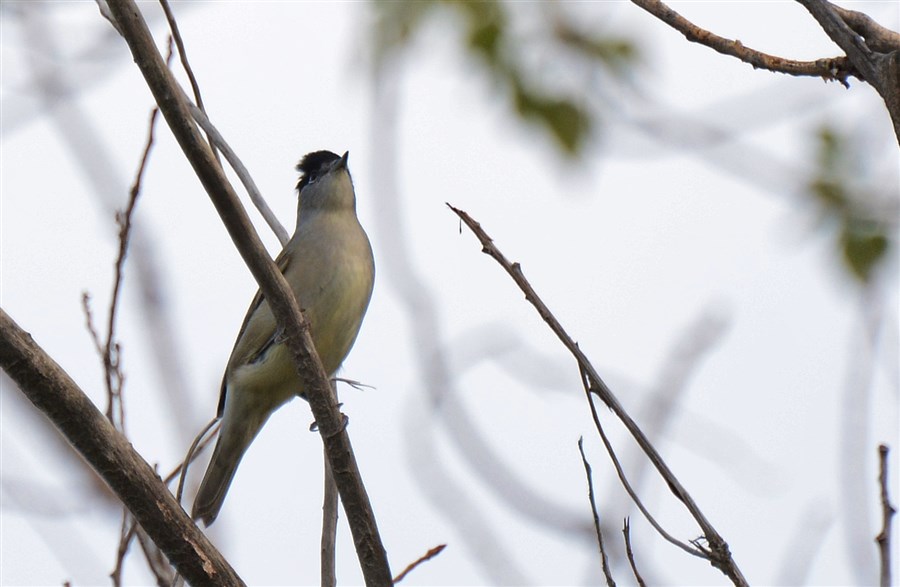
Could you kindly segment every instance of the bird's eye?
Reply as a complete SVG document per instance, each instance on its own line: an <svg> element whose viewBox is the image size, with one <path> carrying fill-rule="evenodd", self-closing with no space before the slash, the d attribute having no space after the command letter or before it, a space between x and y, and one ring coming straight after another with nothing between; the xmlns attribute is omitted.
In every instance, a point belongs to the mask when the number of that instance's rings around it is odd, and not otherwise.
<svg viewBox="0 0 900 587"><path fill-rule="evenodd" d="M315 183L319 176L318 172L310 172L307 177L308 177L308 183L310 184Z"/></svg>

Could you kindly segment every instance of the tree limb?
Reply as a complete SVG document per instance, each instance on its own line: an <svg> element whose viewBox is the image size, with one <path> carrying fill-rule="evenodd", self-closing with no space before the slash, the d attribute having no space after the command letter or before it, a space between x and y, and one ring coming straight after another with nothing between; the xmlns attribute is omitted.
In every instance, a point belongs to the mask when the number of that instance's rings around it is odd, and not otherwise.
<svg viewBox="0 0 900 587"><path fill-rule="evenodd" d="M25 396L53 422L57 428L90 464L128 508L137 520L183 576L194 585L245 585L240 578L179 505L158 476L136 451L128 440L118 432L62 368L37 345L28 333L23 330L0 308L0 366L17 384Z"/></svg>
<svg viewBox="0 0 900 587"><path fill-rule="evenodd" d="M391 575L385 551L378 534L376 523L337 403L330 391L330 383L312 342L308 321L302 316L299 303L263 246L237 196L213 154L196 127L181 91L158 51L141 13L133 0L118 0L110 3L110 8L146 81L175 137L211 199L230 235L268 302L285 339L285 344L293 358L327 452L351 531L366 585L391 585Z"/></svg>
<svg viewBox="0 0 900 587"><path fill-rule="evenodd" d="M659 0L631 0L637 5L684 35L688 41L695 42L709 47L720 53L737 58L757 68L797 76L809 76L820 77L826 80L835 80L848 87L847 78L852 75L859 78L859 74L852 63L845 57L826 58L813 61L796 61L764 53L745 46L740 41L724 38L699 27Z"/></svg>
<svg viewBox="0 0 900 587"><path fill-rule="evenodd" d="M851 18L857 27L865 27L865 31L870 31L878 46L882 48L890 48L890 52L878 52L868 45L866 41L845 22L833 5L825 0L796 0L810 12L826 33L847 55L853 65L870 85L877 91L884 101L892 120L896 136L900 144L900 46L894 44L895 36L885 34L882 26L876 29L868 24L871 20L866 21L854 13Z"/></svg>

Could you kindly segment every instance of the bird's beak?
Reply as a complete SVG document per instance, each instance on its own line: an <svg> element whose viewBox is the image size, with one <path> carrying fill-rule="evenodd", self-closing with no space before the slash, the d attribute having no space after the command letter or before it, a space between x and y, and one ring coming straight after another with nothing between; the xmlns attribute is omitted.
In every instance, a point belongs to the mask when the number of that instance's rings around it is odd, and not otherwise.
<svg viewBox="0 0 900 587"><path fill-rule="evenodd" d="M338 164L338 168L342 168L347 169L349 155L349 151L346 151L341 158Z"/></svg>

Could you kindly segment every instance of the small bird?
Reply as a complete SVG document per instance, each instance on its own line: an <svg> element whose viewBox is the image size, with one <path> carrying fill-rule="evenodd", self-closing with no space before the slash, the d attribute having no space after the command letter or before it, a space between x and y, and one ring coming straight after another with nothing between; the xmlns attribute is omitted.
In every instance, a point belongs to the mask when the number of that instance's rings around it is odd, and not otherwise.
<svg viewBox="0 0 900 587"><path fill-rule="evenodd" d="M303 312L310 325L313 342L329 377L336 372L354 344L373 292L375 266L369 239L357 218L354 187L348 168L348 152L341 157L329 151L318 151L307 154L296 167L301 176L297 185L299 200L295 232L276 259L276 263L302 306ZM217 417L223 420L217 444L193 505L192 517L210 526L217 517L241 459L249 446L271 414L295 396L306 398L302 385L268 303L258 290L247 312L223 376Z"/></svg>

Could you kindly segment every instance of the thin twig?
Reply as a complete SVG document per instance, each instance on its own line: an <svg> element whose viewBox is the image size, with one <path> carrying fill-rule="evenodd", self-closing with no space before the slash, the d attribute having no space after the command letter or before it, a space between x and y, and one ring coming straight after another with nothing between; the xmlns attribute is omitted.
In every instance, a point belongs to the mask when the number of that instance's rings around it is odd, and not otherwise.
<svg viewBox="0 0 900 587"><path fill-rule="evenodd" d="M579 437L578 443L578 447L582 460L588 485L588 496L592 512L597 541L601 557L601 563L608 587L615 587L616 584L610 569L607 554L604 547L600 521L595 499L591 467L585 456L583 445L583 437Z"/></svg>
<svg viewBox="0 0 900 587"><path fill-rule="evenodd" d="M627 516L624 521L623 529L624 539L626 550L626 555L629 563L639 587L645 587L645 583L636 566L630 535L630 521Z"/></svg>
<svg viewBox="0 0 900 587"><path fill-rule="evenodd" d="M320 574L322 587L333 587L337 586L336 571L336 535L339 512L339 497L332 473L327 454L324 454L323 520L320 547Z"/></svg>
<svg viewBox="0 0 900 587"><path fill-rule="evenodd" d="M546 323L575 358L589 383L590 392L597 395L615 414L622 422L664 479L672 492L685 506L702 530L708 546L702 549L703 556L714 566L730 578L735 585L748 585L731 554L727 543L714 528L641 430L619 402L585 355L541 299L525 277L518 263L512 263L502 254L479 224L464 211L447 204L450 209L466 224L482 244L482 251L496 260L511 277ZM593 402L589 402L594 412Z"/></svg>
<svg viewBox="0 0 900 587"><path fill-rule="evenodd" d="M333 587L337 586L336 571L336 534L337 530L339 497L329 461L328 455L323 451L324 460L323 475L324 479L323 498L323 517L320 548L320 582L323 587ZM338 401L336 383L331 381L332 392Z"/></svg>
<svg viewBox="0 0 900 587"><path fill-rule="evenodd" d="M113 289L109 308L106 339L103 355L104 368L108 398L107 417L116 424L118 429L124 433L124 404L122 395L124 376L121 370L120 357L121 347L115 339L116 316L118 310L126 257L130 240L133 213L141 190L142 181L154 140L155 125L159 111L155 106L150 113L147 138L134 182L130 189L128 202L125 211L116 213L116 221L119 226L119 248L115 264ZM113 420L113 405L118 407L118 421Z"/></svg>
<svg viewBox="0 0 900 587"><path fill-rule="evenodd" d="M590 379L584 368L579 365L581 377L587 399L591 410L592 418L609 456L613 463L621 483L632 500L645 517L663 538L689 554L705 559L709 558L708 553L700 548L694 548L672 536L659 524L646 507L629 481L619 460L599 420L599 416L594 403Z"/></svg>
<svg viewBox="0 0 900 587"><path fill-rule="evenodd" d="M441 544L431 549L418 559L409 565L398 575L393 579L393 583L396 584L403 580L409 573L421 564L433 558L442 552L446 548L447 544Z"/></svg>
<svg viewBox="0 0 900 587"><path fill-rule="evenodd" d="M176 494L176 499L180 504L182 501L184 488L189 466L198 455L219 431L219 429L210 432L216 424L220 423L219 418L212 418L194 439L187 452L185 458L181 464L172 475L178 474L179 478ZM164 481L168 484L169 478ZM210 433L208 437L205 436Z"/></svg>
<svg viewBox="0 0 900 587"><path fill-rule="evenodd" d="M101 357L103 354L103 345L99 338L99 334L96 329L93 322L93 316L90 305L91 297L87 291L82 292L82 308L85 315L86 327L97 352Z"/></svg>
<svg viewBox="0 0 900 587"><path fill-rule="evenodd" d="M175 18L170 6L168 0L159 0L164 12L171 31L171 37L174 38L178 51L181 63L188 77L194 96L194 100L201 111L205 112L205 106L203 102L198 82L187 57L186 49ZM210 146L214 156L221 163L216 147L210 143Z"/></svg>
<svg viewBox="0 0 900 587"><path fill-rule="evenodd" d="M887 445L881 444L878 449L879 453L879 478L883 528L876 538L879 547L880 559L880 587L890 587L891 583L892 572L891 565L891 530L892 518L897 510L891 505L888 493L888 459L889 449Z"/></svg>
<svg viewBox="0 0 900 587"><path fill-rule="evenodd" d="M826 80L835 80L848 87L847 78L851 75L860 77L855 67L846 57L825 58L814 61L796 61L767 54L745 46L740 41L724 38L699 27L659 0L631 0L634 4L648 12L684 35L688 41L695 42L711 48L720 53L737 58L757 68L797 76L809 76L820 77Z"/></svg>
<svg viewBox="0 0 900 587"><path fill-rule="evenodd" d="M128 202L125 211L116 213L116 221L119 226L119 248L114 268L114 281L108 316L106 340L102 355L107 393L107 417L124 435L125 431L125 412L123 396L124 375L120 365L121 347L115 339L115 328L125 264L132 226L132 219L152 146L153 146L155 125L159 110L155 106L151 111L146 142L134 181L130 189ZM117 551L115 566L111 576L114 585L121 586L121 575L125 557L129 548L133 532L127 529L131 516L127 508L123 507L119 547ZM172 40L169 36L169 58L171 58ZM151 565L151 571L158 576L156 570ZM117 413L118 419L114 418L114 409Z"/></svg>
<svg viewBox="0 0 900 587"><path fill-rule="evenodd" d="M247 191L252 202L283 246L288 242L289 236L287 232L266 202L248 171L240 159L221 134L208 118L205 112L189 101L185 95L188 107L194 119L206 133L210 142L224 154L226 160L231 165L239 179Z"/></svg>
<svg viewBox="0 0 900 587"><path fill-rule="evenodd" d="M118 587L122 586L122 574L125 557L130 546L130 532L128 528L129 513L127 509L123 507L123 513L120 534L120 538L116 556L116 563L113 570L110 574L113 586ZM132 529L136 526L132 524Z"/></svg>
<svg viewBox="0 0 900 587"><path fill-rule="evenodd" d="M135 525L138 544L144 555L149 569L155 578L157 587L168 587L177 575L166 559L147 534L139 525Z"/></svg>

